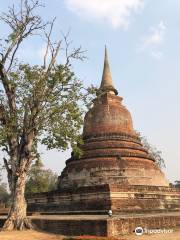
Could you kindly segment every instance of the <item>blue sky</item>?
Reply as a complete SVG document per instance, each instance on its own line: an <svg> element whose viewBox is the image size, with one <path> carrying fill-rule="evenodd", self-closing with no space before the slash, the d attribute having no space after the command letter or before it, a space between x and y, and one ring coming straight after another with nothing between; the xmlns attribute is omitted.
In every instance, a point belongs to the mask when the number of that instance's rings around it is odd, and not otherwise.
<svg viewBox="0 0 180 240"><path fill-rule="evenodd" d="M61 31L66 32L71 29L70 37L73 41L74 46L82 45L83 49L87 50L87 59L83 62L74 62L74 70L79 78L83 80L86 85L92 84L96 85L100 84L102 71L104 50L104 45L107 44L111 68L114 84L119 91L119 95L124 98L124 103L131 113L133 118L134 128L141 132L148 140L153 145L163 152L163 156L167 167L165 171L168 179L172 181L180 178L180 145L179 141L180 127L180 109L178 106L180 102L180 27L180 0L61 0L44 0L46 7L40 10L40 14L47 20L57 17L55 28L54 37L59 38ZM32 38L30 41L24 43L23 47L19 52L19 57L32 63L40 63L44 46L41 40ZM43 147L42 149L45 165L60 174L66 160L69 156L69 152L63 153L55 151L46 152ZM13 2L17 4L18 0L1 0L0 11L6 11L8 6L12 4ZM0 25L1 35L7 30Z"/></svg>

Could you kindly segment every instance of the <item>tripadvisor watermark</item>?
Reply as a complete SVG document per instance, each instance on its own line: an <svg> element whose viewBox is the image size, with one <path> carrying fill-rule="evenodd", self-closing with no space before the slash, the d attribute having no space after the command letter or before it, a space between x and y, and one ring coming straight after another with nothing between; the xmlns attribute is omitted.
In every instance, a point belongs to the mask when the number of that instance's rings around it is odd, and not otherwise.
<svg viewBox="0 0 180 240"><path fill-rule="evenodd" d="M135 234L141 236L139 235L148 234L169 234L173 233L174 230L172 229L164 229L166 228L160 229L149 229L140 227L136 227L135 232Z"/></svg>

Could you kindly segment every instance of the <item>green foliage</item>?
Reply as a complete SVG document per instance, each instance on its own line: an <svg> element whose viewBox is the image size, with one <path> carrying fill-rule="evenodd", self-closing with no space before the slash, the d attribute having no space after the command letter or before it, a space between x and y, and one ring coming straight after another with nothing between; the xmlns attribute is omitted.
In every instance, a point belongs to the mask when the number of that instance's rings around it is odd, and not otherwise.
<svg viewBox="0 0 180 240"><path fill-rule="evenodd" d="M28 179L27 179L25 192L27 193L31 193L44 192L55 190L56 188L58 178L57 174L53 173L53 171L49 169L45 169L43 164L42 164L41 160L37 160L31 167L30 171L28 175Z"/></svg>
<svg viewBox="0 0 180 240"><path fill-rule="evenodd" d="M180 188L180 180L176 180L174 185L176 188Z"/></svg>
<svg viewBox="0 0 180 240"><path fill-rule="evenodd" d="M83 120L83 114L89 105L88 105L93 95L92 87L85 92L82 82L76 78L73 72L66 66L58 65L46 76L43 67L39 66L32 66L28 65L20 65L16 71L10 73L10 79L16 90L17 109L13 119L11 114L11 118L6 126L0 127L0 146L4 146L8 145L8 137L6 137L12 133L12 125L16 125L16 132L19 140L28 126L32 121L36 131L37 135L33 145L34 154L37 154L37 143L39 142L47 146L48 150L55 148L61 150L65 150L71 146L75 152L79 154L79 149L77 144L81 144L82 142L81 136L79 132L82 126ZM6 114L9 115L7 106ZM33 111L37 111L34 114L32 117ZM4 99L4 103L6 106L6 102Z"/></svg>
<svg viewBox="0 0 180 240"><path fill-rule="evenodd" d="M0 173L0 202L7 204L10 198L10 196L8 192L7 191L7 186L2 180L1 172ZM1 167L0 166L0 171L1 171Z"/></svg>
<svg viewBox="0 0 180 240"><path fill-rule="evenodd" d="M8 203L8 202L10 198L10 196L8 192L7 191L7 185L4 183L0 183L0 202L7 203Z"/></svg>
<svg viewBox="0 0 180 240"><path fill-rule="evenodd" d="M157 148L153 146L148 142L146 137L140 135L142 134L138 133L139 136L144 147L148 152L150 156L154 159L157 165L162 169L166 167L165 162L162 156L162 152L157 149Z"/></svg>
<svg viewBox="0 0 180 240"><path fill-rule="evenodd" d="M43 144L47 145L48 149L56 148L64 150L69 147L68 142L73 146L81 140L78 133L82 125L83 108L79 105L84 99L83 86L80 80L76 79L73 72L71 72L69 68L58 64L46 77L43 67L26 65L20 65L16 71L10 73L10 79L16 90L17 111L14 117L14 122L17 127L18 136L22 136L24 129L24 116L26 113L26 119L30 120L33 109L37 108L38 113L34 123L39 136L40 136L39 141ZM0 129L0 143L4 143L7 139L6 135L12 129L7 127L6 129ZM12 123L12 117L11 119L11 125Z"/></svg>

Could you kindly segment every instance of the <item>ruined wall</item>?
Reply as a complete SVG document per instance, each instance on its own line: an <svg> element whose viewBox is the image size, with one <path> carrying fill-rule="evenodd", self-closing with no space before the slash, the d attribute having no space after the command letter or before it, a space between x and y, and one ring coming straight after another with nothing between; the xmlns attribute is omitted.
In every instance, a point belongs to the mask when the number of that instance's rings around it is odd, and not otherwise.
<svg viewBox="0 0 180 240"><path fill-rule="evenodd" d="M98 186L82 188L77 188L67 189L63 191L59 192L57 191L45 193L30 194L26 196L27 200L28 206L27 208L28 212L54 212L69 213L78 212L76 213L83 212L92 212L96 213L97 211L100 213L105 211L107 212L111 207L111 203L109 191L109 185L101 185L103 186Z"/></svg>
<svg viewBox="0 0 180 240"><path fill-rule="evenodd" d="M111 208L114 213L129 213L127 212L135 213L176 211L180 211L180 190L173 188L166 187L144 186L104 185L98 186L69 189L59 192L55 192L27 195L28 209L29 212L45 212L73 214L96 214L107 213Z"/></svg>

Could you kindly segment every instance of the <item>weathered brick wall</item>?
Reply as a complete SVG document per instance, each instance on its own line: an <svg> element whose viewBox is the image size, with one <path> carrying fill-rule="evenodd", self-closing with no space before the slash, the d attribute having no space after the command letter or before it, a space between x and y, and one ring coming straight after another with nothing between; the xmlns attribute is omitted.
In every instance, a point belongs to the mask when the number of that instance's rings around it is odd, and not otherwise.
<svg viewBox="0 0 180 240"><path fill-rule="evenodd" d="M41 218L32 218L32 222L39 230L43 230L52 233L71 236L87 235L102 236L107 236L109 237L114 236L118 236L124 234L132 234L136 227L140 227L150 229L172 229L175 227L180 226L180 215L174 215L176 216L170 215L161 215L157 214L152 216L142 216L136 217L138 216L130 217L116 217L101 219L78 219L71 217L71 219L61 218L63 219L53 219L51 216L51 219L47 219ZM4 223L5 219L0 219L0 227L2 227Z"/></svg>
<svg viewBox="0 0 180 240"><path fill-rule="evenodd" d="M180 216L161 216L155 215L157 216L147 217L148 216L125 218L109 219L108 222L108 232L107 236L117 236L123 234L132 234L134 231L136 227L140 227L150 229L164 229L162 228L168 229L172 229L177 226L180 226Z"/></svg>
<svg viewBox="0 0 180 240"><path fill-rule="evenodd" d="M104 210L108 211L111 207L111 203L109 191L109 186L107 185L103 185L99 186L69 189L60 192L56 191L47 193L31 194L26 196L28 204L28 208L27 208L29 212L37 211L42 212L69 211L89 211Z"/></svg>
<svg viewBox="0 0 180 240"><path fill-rule="evenodd" d="M117 213L128 212L139 212L168 211L180 211L180 190L173 188L166 187L144 186L131 186L129 185L125 186L124 184L116 186L118 185L107 185L69 189L59 192L43 193L31 195L27 195L28 207L28 211L31 212L74 212L78 211L87 212L95 212L100 210L106 212L110 209Z"/></svg>
<svg viewBox="0 0 180 240"><path fill-rule="evenodd" d="M103 236L107 236L107 221L105 220L76 220L78 219L72 220L53 220L37 219L33 219L33 223L40 229L46 231L54 233L58 233L64 235L73 236L88 235Z"/></svg>

